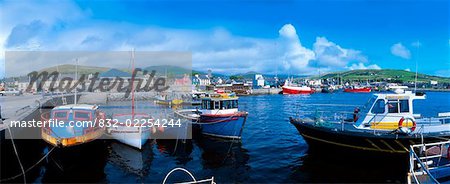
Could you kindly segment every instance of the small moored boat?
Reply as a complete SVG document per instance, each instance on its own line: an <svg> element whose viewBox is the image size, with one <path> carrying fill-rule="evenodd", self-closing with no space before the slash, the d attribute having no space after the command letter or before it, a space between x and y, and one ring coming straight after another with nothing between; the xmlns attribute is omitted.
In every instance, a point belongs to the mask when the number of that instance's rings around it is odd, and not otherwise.
<svg viewBox="0 0 450 184"><path fill-rule="evenodd" d="M69 147L91 142L101 137L104 132L104 127L99 126L99 121L105 121L106 117L105 113L99 110L98 106L82 104L72 104L70 105L58 106L52 109L50 112L44 113L41 116L42 121L46 123L41 130L41 135L43 140L54 146L65 147Z"/></svg>
<svg viewBox="0 0 450 184"><path fill-rule="evenodd" d="M123 114L114 114L113 116L114 126L108 127L108 132L111 137L125 144L138 149L142 149L142 147L151 137L151 130L155 130L155 128L149 124L153 123L153 118L147 113L135 113L135 94L134 77L132 77L131 82L132 89L131 92L131 112ZM132 52L132 73L134 73L134 52Z"/></svg>
<svg viewBox="0 0 450 184"><path fill-rule="evenodd" d="M240 139L248 113L238 110L238 97L233 93L229 94L225 93L219 94L210 94L209 97L203 98L202 100L201 109L178 110L174 112L181 117L192 119L194 128L199 128L202 134L218 137L225 138Z"/></svg>
<svg viewBox="0 0 450 184"><path fill-rule="evenodd" d="M305 86L294 86L291 81L292 80L286 79L285 83L282 87L282 93L285 94L310 94L314 92L314 91L311 87Z"/></svg>
<svg viewBox="0 0 450 184"><path fill-rule="evenodd" d="M345 87L344 92L359 93L369 93L371 92L371 88L369 87L362 87L355 86L347 88L346 89Z"/></svg>

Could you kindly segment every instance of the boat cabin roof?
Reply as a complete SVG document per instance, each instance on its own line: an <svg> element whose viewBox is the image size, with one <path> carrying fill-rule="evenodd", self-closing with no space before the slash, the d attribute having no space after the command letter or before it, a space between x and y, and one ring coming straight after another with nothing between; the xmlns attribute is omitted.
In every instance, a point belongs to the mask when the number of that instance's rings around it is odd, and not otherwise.
<svg viewBox="0 0 450 184"><path fill-rule="evenodd" d="M68 105L58 106L52 109L55 110L68 110L72 109L81 110L94 110L98 109L98 106L97 105L81 104L70 104Z"/></svg>
<svg viewBox="0 0 450 184"><path fill-rule="evenodd" d="M210 94L209 97L206 97L201 100L210 101L221 101L234 100L238 100L238 97L233 93L219 93L215 94Z"/></svg>
<svg viewBox="0 0 450 184"><path fill-rule="evenodd" d="M407 99L415 100L416 99L424 99L427 97L423 94L424 95L420 95L410 92L412 91L406 91L403 93L399 93L401 94L396 93L392 94L374 94L375 97L377 97L377 99L396 100Z"/></svg>

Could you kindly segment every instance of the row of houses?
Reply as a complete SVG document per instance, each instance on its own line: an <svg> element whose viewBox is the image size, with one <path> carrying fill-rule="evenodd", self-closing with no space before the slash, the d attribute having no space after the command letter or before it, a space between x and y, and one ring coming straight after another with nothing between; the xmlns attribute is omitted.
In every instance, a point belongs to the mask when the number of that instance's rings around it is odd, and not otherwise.
<svg viewBox="0 0 450 184"><path fill-rule="evenodd" d="M116 85L112 88L108 85L99 85L100 81L108 79L112 83L117 77L123 80L122 86L128 86L132 78L132 74L127 72L116 69L111 69L101 73L97 76L97 80L93 80L95 74L84 75L85 78L81 78L83 75L78 75L79 78L75 78L75 74L60 74L57 80L53 81L54 80L50 79L45 82L38 80L30 85L32 80L29 76L14 77L6 78L0 81L0 88L7 89L11 88L19 91L32 93L40 91L51 92L64 92L59 90L59 86L63 87L68 85L69 81L63 79L71 79L72 85L76 83L81 79L85 81L85 86L90 86L92 81L96 83L92 86L99 86L94 90L89 92L101 91L100 90L112 92L119 92L118 86L120 85ZM179 86L186 85L191 85L192 81L190 80L189 75L184 75L184 77L171 79L166 77L166 85L172 85ZM150 73L142 76L136 76L136 80L141 80L143 85L148 83L153 84L155 78L150 78ZM50 90L53 82L53 90ZM30 91L26 91L28 87L30 87ZM138 85L137 81L134 85ZM101 86L103 89L97 88ZM147 81L150 79L152 81Z"/></svg>

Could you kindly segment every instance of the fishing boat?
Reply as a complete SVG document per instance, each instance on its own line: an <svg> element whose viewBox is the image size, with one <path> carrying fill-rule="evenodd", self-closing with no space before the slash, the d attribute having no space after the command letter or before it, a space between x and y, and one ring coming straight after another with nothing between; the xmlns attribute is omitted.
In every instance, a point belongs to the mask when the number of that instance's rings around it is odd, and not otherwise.
<svg viewBox="0 0 450 184"><path fill-rule="evenodd" d="M365 87L351 86L353 87L346 88L345 87L344 92L359 93L369 93L371 92L371 88L369 87Z"/></svg>
<svg viewBox="0 0 450 184"><path fill-rule="evenodd" d="M108 134L113 138L125 144L138 149L142 149L142 146L150 139L152 130L155 131L155 126L148 126L153 122L153 118L147 113L141 113L135 112L135 97L134 74L131 80L132 89L131 90L131 112L123 114L114 114L112 117L115 126L108 127ZM134 73L134 52L132 52L132 73Z"/></svg>
<svg viewBox="0 0 450 184"><path fill-rule="evenodd" d="M404 156L409 152L409 145L413 144L430 142L450 137L450 113L439 113L437 117L425 118L418 114L413 114L413 100L425 100L426 94L417 94L406 90L403 94L375 94L362 109L355 108L354 112L328 111L316 111L314 115L297 118L290 118L290 122L294 125L300 134L306 141L312 151L316 150L320 152L324 151L329 152L332 150L336 152L360 152L380 154L398 154ZM330 113L327 117L326 113Z"/></svg>
<svg viewBox="0 0 450 184"><path fill-rule="evenodd" d="M69 104L71 105L57 106L50 111L41 115L41 120L46 123L41 130L42 139L53 146L64 147L69 147L91 142L101 137L104 132L104 127L99 126L99 121L105 121L106 117L105 113L99 110L98 106L83 104ZM57 123L63 123L63 126L58 126Z"/></svg>
<svg viewBox="0 0 450 184"><path fill-rule="evenodd" d="M219 94L210 94L209 97L202 98L202 103L200 109L190 109L176 110L175 113L179 116L192 120L193 128L199 129L201 133L206 135L223 138L240 139L241 137L248 113L243 111L238 111L238 97L233 93L221 93Z"/></svg>
<svg viewBox="0 0 450 184"><path fill-rule="evenodd" d="M407 175L407 182L420 184L421 183L446 183L450 181L450 140L446 141L442 141L433 143L412 145L410 147L409 167L409 171Z"/></svg>
<svg viewBox="0 0 450 184"><path fill-rule="evenodd" d="M323 86L323 88L321 90L322 93L333 93L335 90L336 89L335 86L329 85L331 86Z"/></svg>
<svg viewBox="0 0 450 184"><path fill-rule="evenodd" d="M179 105L183 104L183 100L182 99L178 99L176 98L171 100L170 98L169 100L167 95L160 94L162 95L160 95L156 96L156 98L154 102L155 104L168 106L175 105Z"/></svg>
<svg viewBox="0 0 450 184"><path fill-rule="evenodd" d="M302 86L294 86L292 82L292 80L286 79L285 83L282 87L282 93L285 94L310 94L314 92L314 90L313 89L309 87L304 85Z"/></svg>

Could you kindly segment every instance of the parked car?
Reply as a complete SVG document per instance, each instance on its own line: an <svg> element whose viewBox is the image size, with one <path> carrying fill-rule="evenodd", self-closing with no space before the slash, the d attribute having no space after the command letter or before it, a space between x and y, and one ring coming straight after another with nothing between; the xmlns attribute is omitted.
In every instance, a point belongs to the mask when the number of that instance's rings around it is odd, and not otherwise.
<svg viewBox="0 0 450 184"><path fill-rule="evenodd" d="M0 92L0 96L19 96L23 94L22 91L21 91L14 89L7 89L5 90Z"/></svg>

